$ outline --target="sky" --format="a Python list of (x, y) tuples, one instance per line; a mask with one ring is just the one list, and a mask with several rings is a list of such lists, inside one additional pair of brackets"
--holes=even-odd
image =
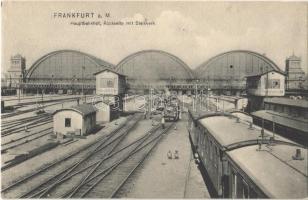
[[(281, 69), (285, 69), (285, 58), (293, 54), (302, 58), (302, 67), (307, 73), (307, 44), (307, 16), (308, 7), (306, 2), (179, 2), (59, 2), (17, 1), (19, 2), (5, 1), (2, 6), (2, 51), (1, 72), (5, 72), (10, 64), (10, 56), (20, 54), (27, 58), (27, 69), (38, 59), (49, 52), (64, 49), (74, 49), (93, 55), (115, 65), (127, 56), (141, 50), (153, 49), (162, 50), (175, 55), (181, 59), (193, 69), (217, 54), (232, 50), (249, 50), (264, 54), (275, 62)], [(90, 21), (112, 21), (116, 22), (145, 21), (146, 18), (149, 23), (154, 21), (155, 25), (123, 25), (81, 26), (71, 25), (71, 22)], [(55, 13), (67, 13), (70, 12), (95, 13), (95, 18), (85, 19), (71, 19), (54, 17)], [(97, 18), (97, 14), (101, 14), (103, 18)], [(106, 13), (111, 14), (106, 17)]]

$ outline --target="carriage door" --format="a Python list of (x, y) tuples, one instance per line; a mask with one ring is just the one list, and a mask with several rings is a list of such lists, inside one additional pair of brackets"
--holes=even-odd
[[(231, 174), (230, 176), (229, 167), (228, 161), (224, 158), (222, 158), (222, 178), (221, 182), (223, 193), (223, 198), (228, 198), (232, 197), (230, 195), (230, 179), (229, 181)], [(220, 152), (221, 154), (223, 153), (221, 152)]]

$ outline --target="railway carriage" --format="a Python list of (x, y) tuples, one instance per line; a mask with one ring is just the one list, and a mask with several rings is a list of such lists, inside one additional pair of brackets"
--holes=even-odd
[[(307, 197), (307, 149), (286, 139), (276, 136), (275, 140), (270, 133), (265, 131), (262, 135), (260, 127), (252, 126), (232, 114), (209, 112), (205, 114), (197, 114), (189, 111), (188, 129), (193, 150), (203, 168), (205, 169), (210, 180), (210, 184), (218, 197), (227, 198), (300, 198)], [(302, 152), (300, 156), (294, 152)], [(291, 187), (293, 183), (296, 187)]]

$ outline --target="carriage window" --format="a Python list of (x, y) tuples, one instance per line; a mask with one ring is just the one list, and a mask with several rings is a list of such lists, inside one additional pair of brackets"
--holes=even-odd
[(218, 165), (219, 154), (217, 146), (215, 146), (215, 158), (214, 156), (215, 162), (215, 167), (219, 166)]
[(213, 144), (211, 140), (210, 141), (210, 151), (209, 152), (211, 161), (213, 158)]

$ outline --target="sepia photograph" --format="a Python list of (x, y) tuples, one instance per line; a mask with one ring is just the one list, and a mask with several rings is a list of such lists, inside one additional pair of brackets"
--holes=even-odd
[(280, 1), (271, 2), (259, 1), (101, 1), (54, 0), (43, 1), (1, 0), (1, 199), (37, 199), (41, 198), (60, 199), (102, 199), (111, 198), (134, 199), (247, 199), (304, 199), (308, 198), (308, 2)]

